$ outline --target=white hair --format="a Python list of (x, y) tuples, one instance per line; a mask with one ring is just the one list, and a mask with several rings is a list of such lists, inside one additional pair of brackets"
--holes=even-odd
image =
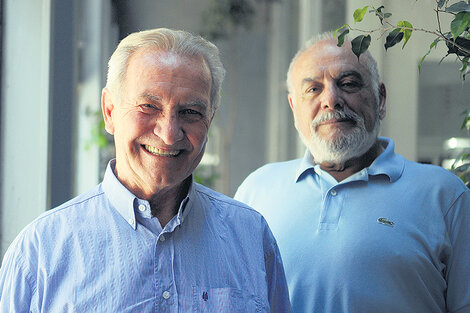
[(145, 47), (154, 47), (161, 50), (178, 54), (184, 56), (193, 56), (202, 57), (207, 64), (210, 70), (212, 83), (210, 98), (210, 106), (213, 113), (219, 106), (221, 85), (225, 74), (225, 70), (220, 59), (218, 47), (201, 37), (182, 30), (175, 30), (164, 28), (158, 28), (130, 34), (121, 41), (112, 55), (108, 63), (108, 70), (106, 87), (113, 93), (120, 97), (125, 80), (129, 58), (138, 50)]

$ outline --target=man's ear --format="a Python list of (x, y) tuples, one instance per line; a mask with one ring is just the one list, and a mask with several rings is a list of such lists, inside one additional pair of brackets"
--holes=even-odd
[(290, 92), (288, 95), (288, 99), (291, 110), (294, 112), (294, 105), (295, 107), (293, 96)]
[(297, 122), (295, 110), (295, 102), (294, 95), (290, 93), (288, 95), (288, 99), (289, 103), (293, 116), (294, 121), (294, 125), (297, 129)]
[(105, 128), (108, 133), (112, 135), (114, 135), (114, 127), (113, 118), (112, 114), (114, 109), (114, 104), (112, 95), (111, 91), (107, 88), (105, 87), (102, 91), (101, 103), (103, 116), (105, 124)]
[(383, 120), (385, 118), (386, 114), (386, 88), (384, 84), (382, 82), (379, 86), (379, 107), (378, 105), (379, 112), (379, 116), (380, 120)]

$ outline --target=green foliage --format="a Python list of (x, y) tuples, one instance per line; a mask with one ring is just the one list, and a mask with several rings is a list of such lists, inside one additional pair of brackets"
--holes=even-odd
[(360, 55), (366, 51), (370, 45), (371, 40), (371, 36), (370, 35), (364, 36), (365, 35), (361, 35), (354, 38), (351, 42), (352, 46), (352, 50), (353, 52), (358, 58), (359, 60)]
[(385, 19), (391, 17), (392, 15), (393, 14), (389, 13), (382, 12), (382, 9), (384, 9), (384, 6), (380, 6), (380, 7), (369, 12), (375, 12), (375, 14), (379, 19), (382, 25), (383, 25), (384, 18)]
[(105, 125), (104, 121), (102, 117), (101, 110), (95, 110), (97, 111), (88, 113), (86, 114), (94, 120), (93, 125), (91, 129), (91, 136), (85, 145), (85, 149), (89, 150), (92, 146), (96, 146), (99, 148), (105, 148), (112, 143), (112, 137), (107, 133), (105, 129)]
[[(386, 34), (385, 51), (403, 41), (402, 50), (410, 39), (413, 32), (422, 32), (432, 34), (436, 36), (430, 45), (429, 49), (421, 59), (418, 65), (418, 70), (421, 71), (421, 66), (425, 59), (436, 47), (439, 42), (445, 42), (447, 49), (447, 53), (442, 59), (450, 55), (454, 55), (461, 66), (459, 70), (461, 79), (465, 80), (466, 76), (470, 71), (468, 64), (470, 59), (470, 1), (435, 0), (436, 6), (435, 10), (437, 30), (431, 30), (419, 28), (415, 28), (409, 21), (400, 21), (396, 24), (390, 21), (392, 14), (385, 11), (385, 7), (383, 5), (377, 8), (371, 7), (370, 13), (374, 13), (379, 20), (381, 25), (380, 29), (368, 30), (353, 29), (350, 25), (343, 25), (334, 32), (338, 39), (338, 46), (342, 46), (345, 39), (345, 35), (353, 31), (358, 31), (366, 34), (362, 34), (357, 36), (351, 40), (353, 53), (358, 57), (369, 48), (371, 33), (378, 32), (382, 35)], [(462, 154), (453, 165), (451, 170), (463, 180), (470, 187), (470, 154)], [(359, 23), (364, 19), (368, 6), (354, 10), (353, 14), (354, 22)], [(442, 30), (440, 15), (449, 14), (453, 15), (453, 19), (450, 23), (448, 32)], [(462, 128), (470, 132), (470, 109), (464, 113), (464, 120), (462, 124)]]
[(432, 49), (436, 47), (438, 42), (442, 41), (441, 40), (440, 38), (436, 38), (431, 44), (429, 49), (427, 53), (422, 57), (418, 65), (419, 73), (421, 70), (421, 66), (426, 57), (431, 53)]
[(215, 189), (215, 183), (219, 176), (217, 173), (212, 170), (211, 170), (210, 166), (200, 164), (196, 169), (193, 174), (194, 181), (198, 183), (213, 189)]
[(353, 15), (354, 21), (355, 23), (360, 22), (362, 21), (367, 11), (368, 6), (363, 7), (365, 8), (360, 9), (356, 9)]
[(457, 14), (456, 13), (454, 20), (450, 23), (451, 28), (451, 32), (454, 40), (458, 38), (468, 27), (470, 24), (470, 12), (461, 12)]
[[(345, 36), (349, 33), (349, 29), (345, 28), (347, 29), (344, 29), (338, 37), (338, 45), (340, 48), (344, 42)], [(336, 35), (336, 30), (335, 32), (335, 37)]]
[(386, 42), (384, 45), (386, 50), (391, 47), (398, 43), (403, 39), (404, 35), (400, 28), (397, 28), (392, 31), (389, 34), (386, 38)]
[[(470, 3), (468, 3), (465, 1), (461, 1), (457, 3), (455, 3), (453, 4), (447, 7), (446, 6), (445, 12), (453, 13), (466, 12), (470, 12)], [(447, 5), (448, 1), (447, 0), (445, 4)]]
[(404, 48), (406, 44), (410, 38), (413, 30), (413, 27), (411, 23), (407, 21), (401, 21), (396, 25), (400, 28), (400, 32), (401, 32), (405, 35), (403, 36), (404, 40), (404, 43), (402, 48)]
[[(439, 41), (444, 41), (448, 49), (447, 54), (444, 58), (450, 55), (455, 55), (462, 65), (460, 71), (461, 78), (464, 80), (469, 70), (468, 63), (470, 55), (470, 0), (464, 1), (459, 1), (454, 3), (450, 0), (436, 0), (437, 30), (431, 30), (416, 28), (408, 21), (404, 20), (394, 24), (388, 20), (392, 17), (392, 13), (386, 12), (383, 5), (377, 8), (370, 6), (359, 8), (354, 11), (353, 16), (355, 23), (359, 23), (363, 20), (368, 8), (372, 8), (367, 13), (373, 13), (379, 20), (382, 26), (381, 28), (367, 31), (355, 29), (348, 25), (344, 25), (336, 30), (342, 30), (338, 37), (338, 47), (344, 43), (344, 36), (352, 30), (359, 31), (367, 34), (365, 35), (359, 35), (352, 39), (362, 43), (365, 38), (375, 32), (379, 32), (386, 35), (386, 41), (384, 45), (386, 50), (403, 41), (403, 49), (410, 39), (413, 32), (419, 31), (434, 34), (436, 37), (430, 46), (429, 50), (422, 58), (418, 65), (420, 71), (422, 63)], [(439, 14), (450, 14), (455, 16), (449, 26), (450, 32), (445, 32), (441, 29)], [(369, 46), (366, 41), (358, 47), (353, 48), (353, 52), (357, 55), (365, 52)]]

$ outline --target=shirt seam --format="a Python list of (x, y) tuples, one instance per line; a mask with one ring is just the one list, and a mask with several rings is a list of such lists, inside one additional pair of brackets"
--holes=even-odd
[(104, 193), (103, 191), (99, 193), (82, 200), (78, 202), (73, 202), (65, 206), (59, 206), (47, 211), (43, 215), (38, 217), (37, 220), (38, 221), (43, 219), (47, 217), (48, 216), (52, 215), (71, 207), (77, 206), (88, 201), (89, 201), (94, 198), (104, 195)]
[(31, 269), (25, 264), (23, 256), (19, 253), (17, 255), (18, 262), (18, 266), (20, 270), (24, 271), (27, 284), (31, 291), (31, 297), (30, 306), (34, 295), (37, 293), (37, 284), (33, 284), (32, 281), (35, 281), (31, 273)]
[(226, 200), (219, 197), (214, 196), (208, 193), (198, 189), (199, 190), (194, 190), (197, 192), (205, 195), (211, 199), (219, 202), (223, 202), (223, 203), (239, 207), (255, 213), (260, 214), (259, 212), (249, 206), (238, 201), (233, 199), (234, 200)]
[(464, 195), (465, 191), (464, 189), (455, 199), (447, 209), (444, 215), (444, 217), (448, 217), (447, 216), (452, 209), (455, 205), (458, 200)]

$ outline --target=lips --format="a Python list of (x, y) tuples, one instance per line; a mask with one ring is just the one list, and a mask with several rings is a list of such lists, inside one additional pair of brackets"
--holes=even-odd
[(178, 156), (181, 152), (183, 150), (167, 150), (159, 149), (159, 148), (148, 145), (142, 145), (145, 150), (150, 153), (157, 156), (168, 157), (174, 157)]

